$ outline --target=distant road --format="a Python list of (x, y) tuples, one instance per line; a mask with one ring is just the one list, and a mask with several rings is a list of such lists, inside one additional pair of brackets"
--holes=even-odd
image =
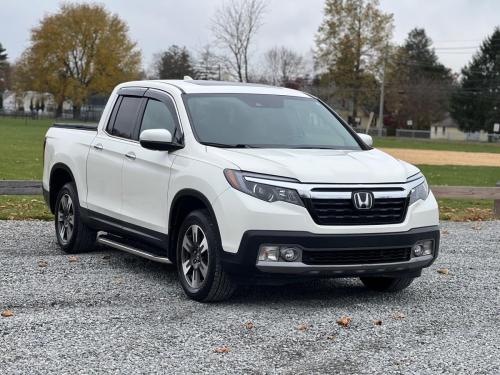
[(414, 164), (443, 165), (481, 166), (485, 166), (500, 167), (500, 154), (496, 153), (463, 152), (451, 151), (443, 151), (429, 150), (394, 148), (381, 148), (381, 150), (397, 158), (408, 162)]

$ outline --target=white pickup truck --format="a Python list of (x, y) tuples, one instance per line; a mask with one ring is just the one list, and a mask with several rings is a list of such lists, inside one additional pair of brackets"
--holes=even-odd
[(333, 110), (316, 98), (299, 91), (261, 85), (189, 80), (132, 81), (119, 85), (112, 93), (97, 127), (56, 124), (48, 130), (45, 140), (43, 186), (46, 202), (54, 214), (57, 241), (66, 253), (90, 251), (97, 242), (153, 260), (176, 265), (181, 285), (188, 296), (200, 302), (227, 299), (242, 282), (286, 283), (321, 277), (359, 277), (365, 286), (375, 291), (396, 291), (404, 289), (437, 258), (439, 243), (438, 205), (424, 177), (416, 167), (373, 148), (370, 136), (355, 133)]

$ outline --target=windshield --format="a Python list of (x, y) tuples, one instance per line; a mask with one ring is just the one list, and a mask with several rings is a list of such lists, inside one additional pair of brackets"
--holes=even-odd
[(362, 150), (360, 146), (350, 133), (330, 111), (316, 99), (290, 96), (251, 94), (185, 94), (185, 101), (196, 137), (200, 143), (221, 147), (250, 147), (273, 148), (319, 148), (357, 150)]

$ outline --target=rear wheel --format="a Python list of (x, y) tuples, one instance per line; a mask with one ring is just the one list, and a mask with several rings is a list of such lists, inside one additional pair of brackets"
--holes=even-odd
[(179, 233), (177, 247), (177, 266), (179, 278), (182, 286), (186, 294), (191, 298), (198, 301), (207, 302), (213, 302), (228, 299), (236, 289), (236, 285), (229, 275), (224, 271), (220, 255), (222, 250), (215, 224), (206, 210), (196, 210), (188, 215), (181, 226)]
[(59, 192), (56, 200), (55, 209), (55, 226), (57, 241), (64, 252), (72, 254), (77, 253), (84, 252), (92, 250), (95, 244), (96, 236), (96, 232), (85, 225), (81, 219), (79, 202), (76, 187), (74, 183), (66, 183)]
[(382, 292), (395, 292), (400, 291), (407, 288), (413, 282), (414, 278), (410, 277), (393, 278), (387, 277), (360, 277), (361, 280), (364, 286), (371, 290)]

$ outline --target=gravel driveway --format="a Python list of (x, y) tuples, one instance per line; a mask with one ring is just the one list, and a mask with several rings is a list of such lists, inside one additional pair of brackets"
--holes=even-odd
[[(0, 311), (10, 309), (14, 316), (0, 318), (0, 374), (35, 373), (189, 373), (248, 374), (275, 373), (332, 374), (455, 373), (500, 374), (500, 221), (484, 223), (443, 223), (441, 257), (405, 292), (388, 295), (367, 292), (356, 279), (314, 282), (288, 287), (248, 287), (241, 289), (231, 301), (218, 304), (200, 304), (187, 299), (178, 284), (175, 269), (108, 249), (81, 255), (76, 259), (63, 255), (55, 244), (52, 223), (0, 221)], [(340, 327), (335, 321), (344, 316), (353, 318), (349, 328)], [(437, 273), (440, 268), (447, 268), (450, 274)]]

